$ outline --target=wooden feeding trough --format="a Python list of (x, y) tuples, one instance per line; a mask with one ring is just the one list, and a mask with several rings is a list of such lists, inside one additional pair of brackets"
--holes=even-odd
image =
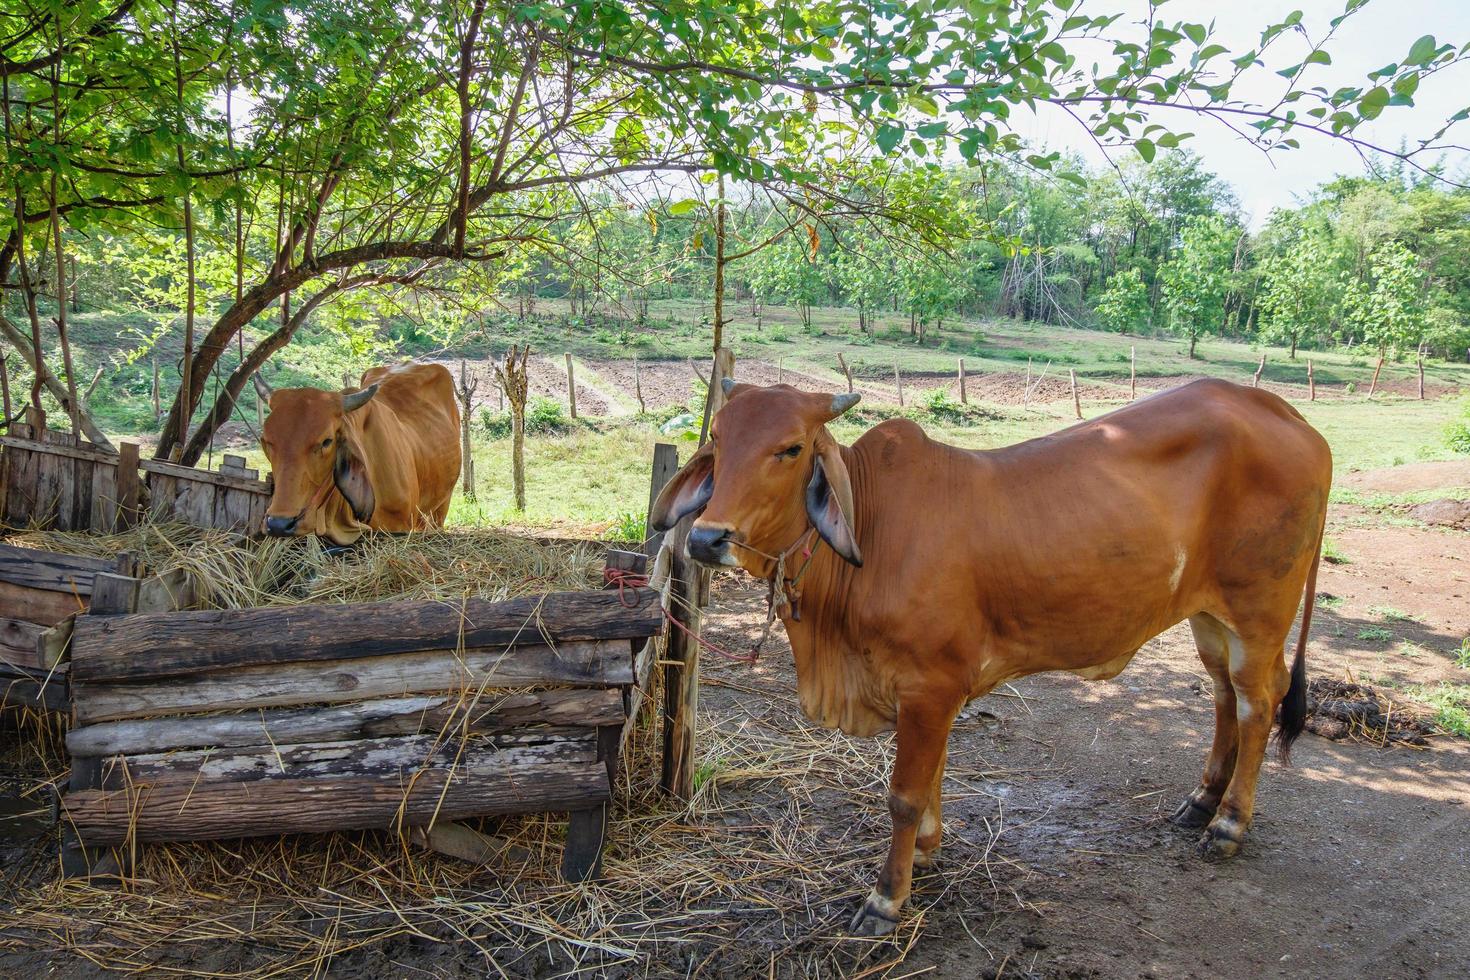
[(192, 594), (182, 573), (141, 578), (134, 558), (126, 553), (111, 559), (89, 558), (0, 544), (0, 706), (62, 712), (69, 709), (67, 648), (76, 616), (94, 605), (127, 611), (184, 608), (192, 602)]
[(82, 874), (110, 849), (131, 854), (136, 844), (355, 829), (429, 827), (480, 815), (559, 811), (571, 813), (562, 873), (574, 881), (598, 874), (605, 820), (634, 689), (651, 668), (652, 638), (664, 625), (657, 595), (648, 588), (560, 593), (511, 600), (407, 601), (80, 617), (73, 632), (71, 669), (75, 725), (66, 740), (74, 771), (63, 800), (64, 868)]
[(138, 466), (146, 475), (149, 494), (148, 512), (151, 520), (158, 522), (181, 522), (200, 527), (216, 528), (251, 535), (259, 534), (272, 493), (271, 482), (259, 480), (258, 471), (246, 467), (244, 457), (225, 453), (218, 472), (184, 466), (159, 460), (144, 460)]

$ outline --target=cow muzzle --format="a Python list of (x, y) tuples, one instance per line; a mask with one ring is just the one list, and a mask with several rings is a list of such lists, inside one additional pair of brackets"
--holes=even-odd
[(691, 528), (687, 538), (686, 549), (689, 558), (702, 564), (714, 566), (732, 566), (738, 564), (730, 546), (733, 532), (730, 528), (714, 526), (702, 526), (696, 524)]
[(264, 528), (267, 535), (277, 537), (295, 536), (299, 521), (299, 515), (286, 517), (269, 515), (264, 520)]

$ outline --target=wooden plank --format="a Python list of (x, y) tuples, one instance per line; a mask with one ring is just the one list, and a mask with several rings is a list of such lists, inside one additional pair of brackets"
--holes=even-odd
[(30, 621), (48, 627), (56, 625), (86, 608), (86, 597), (50, 590), (29, 588), (0, 581), (0, 616)]
[(607, 804), (603, 802), (592, 807), (572, 811), (569, 816), (561, 870), (563, 880), (574, 883), (596, 880), (602, 876), (602, 857), (607, 825)]
[(0, 446), (21, 450), (25, 452), (75, 459), (81, 459), (116, 464), (119, 454), (90, 443), (84, 443), (77, 445), (65, 445), (48, 442), (40, 442), (15, 435), (0, 436)]
[(139, 583), (135, 608), (137, 613), (157, 613), (186, 610), (198, 603), (196, 582), (186, 569), (176, 568), (168, 572), (143, 579)]
[(135, 755), (191, 748), (248, 746), (265, 741), (278, 745), (312, 742), (347, 741), (361, 738), (441, 732), (503, 732), (538, 725), (594, 727), (622, 722), (624, 702), (617, 687), (506, 693), (489, 690), (480, 696), (422, 696), (376, 700), (331, 707), (270, 710), (244, 713), (107, 722), (74, 729), (65, 736), (68, 752), (74, 756)]
[(113, 572), (117, 566), (113, 560), (68, 555), (49, 551), (0, 544), (0, 581), (37, 589), (90, 595), (94, 576), (100, 572)]
[(119, 467), (102, 464), (92, 464), (93, 480), (92, 494), (88, 516), (88, 528), (103, 534), (117, 529), (117, 488), (116, 483)]
[(150, 787), (146, 794), (130, 790), (81, 790), (63, 795), (63, 819), (87, 845), (121, 844), (131, 838), (140, 842), (213, 839), (350, 829), (397, 828), (496, 814), (582, 809), (611, 797), (605, 768), (598, 760), (504, 765), (493, 756), (450, 770), (425, 770), (412, 779), (349, 776), (340, 778), (264, 779), (246, 783), (172, 784)]
[(72, 680), (78, 722), (83, 724), (172, 713), (333, 703), (424, 693), (528, 686), (545, 683), (590, 687), (632, 683), (632, 664), (626, 641), (564, 642), (557, 647), (539, 646), (394, 654), (328, 663), (267, 664), (152, 681), (122, 684), (84, 680), (77, 675), (79, 649), (77, 635), (91, 617), (79, 617), (73, 639)]
[(290, 745), (259, 744), (224, 750), (206, 749), (103, 758), (101, 789), (118, 789), (145, 784), (153, 788), (166, 784), (183, 782), (193, 784), (255, 782), (267, 779), (332, 779), (356, 776), (385, 776), (408, 778), (421, 769), (453, 770), (466, 760), (492, 756), (500, 766), (532, 766), (549, 762), (581, 762), (598, 760), (595, 730), (576, 739), (544, 738), (540, 743), (501, 745), (492, 736), (446, 737), (438, 734)]
[(133, 577), (100, 572), (95, 578), (89, 612), (92, 616), (125, 614), (134, 612), (136, 608), (139, 584), (139, 580)]
[(65, 674), (60, 672), (33, 672), (0, 668), (0, 707), (62, 712), (68, 711), (70, 707)]
[[(308, 605), (91, 618), (79, 623), (73, 646), (78, 679), (91, 681), (157, 678), (184, 675), (239, 665), (339, 660), (399, 653), (463, 647), (500, 649), (507, 644), (641, 638), (660, 632), (664, 622), (655, 592), (640, 588), (623, 593), (591, 591), (555, 593), (499, 602), (473, 597), (458, 602), (395, 601), (333, 605)], [(619, 598), (639, 603), (636, 609), (624, 608)]]
[(60, 663), (69, 643), (74, 617), (69, 617), (50, 627), (23, 620), (0, 617), (0, 661), (12, 666), (40, 670), (48, 670)]
[(47, 627), (29, 621), (5, 617), (0, 617), (0, 661), (18, 667), (40, 668), (42, 664), (38, 652), (42, 637), (47, 631)]
[(139, 447), (136, 443), (125, 441), (119, 443), (119, 460), (115, 473), (115, 518), (112, 526), (120, 530), (134, 527), (141, 518), (141, 485), (139, 477)]
[(140, 468), (144, 473), (166, 476), (188, 483), (205, 484), (216, 487), (228, 487), (255, 493), (270, 493), (267, 485), (262, 481), (185, 466), (160, 460), (147, 459), (140, 462)]
[(691, 638), (700, 634), (702, 614), (696, 600), (699, 589), (700, 573), (695, 563), (683, 557), (684, 541), (692, 524), (692, 515), (680, 521), (672, 530), (671, 607), (685, 628), (670, 630), (665, 657), (664, 682), (664, 719), (661, 776), (661, 789), (681, 799), (692, 798), (695, 761), (695, 737), (699, 670), (698, 645)]
[[(666, 485), (678, 471), (679, 465), (678, 449), (673, 445), (666, 443), (655, 443), (651, 475), (649, 500), (647, 514), (651, 516), (655, 502)], [(647, 555), (652, 556), (657, 554), (664, 537), (664, 532), (653, 533), (650, 525), (646, 523), (644, 550)]]

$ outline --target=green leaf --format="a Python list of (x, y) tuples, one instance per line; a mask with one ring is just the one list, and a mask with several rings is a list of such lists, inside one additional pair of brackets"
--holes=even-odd
[(875, 140), (881, 152), (886, 155), (891, 153), (898, 145), (904, 137), (904, 128), (884, 123), (879, 125), (875, 135)]
[(1196, 24), (1184, 24), (1180, 27), (1186, 35), (1197, 45), (1202, 44), (1207, 36), (1207, 30), (1204, 25)]
[(1150, 163), (1155, 159), (1156, 149), (1154, 141), (1144, 138), (1136, 141), (1134, 147), (1141, 157), (1146, 163)]
[(1404, 62), (1411, 64), (1426, 64), (1433, 59), (1438, 49), (1437, 41), (1433, 35), (1424, 35), (1414, 42)]
[(681, 216), (689, 214), (695, 211), (699, 205), (697, 201), (692, 199), (684, 199), (673, 203), (669, 206), (668, 211), (671, 216)]
[(1303, 64), (1316, 64), (1329, 65), (1333, 63), (1328, 52), (1323, 49), (1318, 49), (1313, 51), (1308, 55)]

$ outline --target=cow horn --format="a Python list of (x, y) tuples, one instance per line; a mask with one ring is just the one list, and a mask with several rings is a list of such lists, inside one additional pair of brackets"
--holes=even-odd
[(257, 396), (262, 400), (268, 403), (273, 393), (271, 387), (258, 372), (252, 374), (252, 379)]
[(362, 390), (342, 395), (342, 405), (344, 413), (355, 411), (369, 402), (375, 395), (379, 388), (379, 383), (375, 382)]
[(721, 379), (721, 386), (726, 396), (730, 395), (736, 385), (735, 380), (731, 377), (725, 377)]
[(861, 394), (854, 392), (835, 394), (832, 399), (831, 411), (834, 418), (842, 414), (857, 404), (861, 398)]

